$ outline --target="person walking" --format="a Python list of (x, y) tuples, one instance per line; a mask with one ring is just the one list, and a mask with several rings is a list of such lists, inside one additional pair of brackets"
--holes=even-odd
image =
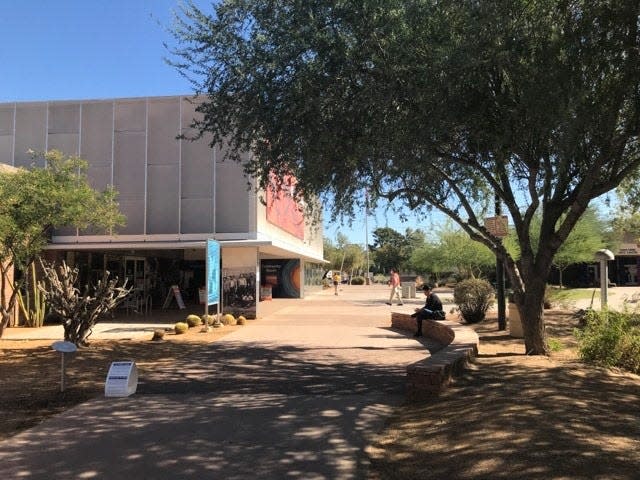
[(401, 293), (400, 278), (397, 270), (392, 268), (390, 271), (390, 281), (389, 283), (391, 287), (390, 297), (388, 302), (385, 303), (388, 305), (392, 305), (393, 299), (394, 301), (394, 296), (397, 297), (398, 302), (397, 305), (404, 305), (401, 297)]
[(422, 336), (422, 322), (424, 319), (441, 320), (445, 319), (446, 315), (443, 309), (442, 303), (437, 294), (433, 293), (431, 285), (425, 283), (421, 288), (425, 294), (426, 298), (424, 307), (415, 309), (415, 313), (410, 316), (416, 318), (417, 322), (417, 330), (414, 336), (418, 337)]
[(337, 295), (338, 295), (338, 287), (341, 281), (341, 277), (338, 271), (334, 272), (334, 273), (332, 278), (334, 287), (334, 294)]

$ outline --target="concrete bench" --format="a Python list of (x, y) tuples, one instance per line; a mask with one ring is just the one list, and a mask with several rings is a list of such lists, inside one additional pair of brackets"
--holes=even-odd
[[(470, 328), (453, 321), (444, 321), (424, 320), (422, 324), (422, 331), (425, 336), (434, 339), (444, 347), (425, 359), (414, 363), (407, 366), (407, 388), (408, 396), (416, 398), (432, 395), (436, 395), (448, 387), (453, 377), (460, 374), (469, 362), (473, 360), (478, 352), (479, 339), (477, 333)], [(391, 327), (412, 332), (416, 331), (417, 325), (416, 320), (409, 314), (393, 312), (391, 316)]]

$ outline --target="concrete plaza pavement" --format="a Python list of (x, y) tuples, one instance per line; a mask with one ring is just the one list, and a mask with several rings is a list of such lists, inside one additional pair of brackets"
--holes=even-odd
[(329, 289), (300, 300), (275, 300), (264, 307), (260, 318), (212, 343), (211, 348), (197, 358), (185, 350), (184, 358), (140, 373), (137, 393), (127, 398), (96, 398), (0, 443), (0, 478), (43, 479), (247, 479), (365, 479), (368, 465), (364, 449), (395, 408), (404, 401), (405, 365), (426, 357), (435, 345), (390, 329), (390, 311), (411, 311), (423, 302), (423, 298), (407, 299), (404, 306), (387, 307), (388, 286), (343, 286), (338, 297)]

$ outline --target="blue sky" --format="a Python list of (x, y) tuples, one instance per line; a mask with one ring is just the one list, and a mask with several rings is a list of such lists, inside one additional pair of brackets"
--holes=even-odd
[[(179, 0), (0, 0), (0, 102), (113, 98), (186, 94), (192, 91), (189, 82), (163, 61), (168, 52), (162, 42), (170, 44), (173, 39), (165, 29), (171, 25), (173, 11), (178, 8)], [(365, 223), (364, 215), (354, 220), (351, 226), (325, 223), (325, 236), (334, 240), (338, 231), (345, 234), (351, 242), (364, 244), (366, 237), (372, 243), (372, 232), (375, 228), (388, 226), (403, 233), (407, 227), (429, 229), (431, 223), (429, 219), (402, 224), (395, 214), (378, 209)], [(207, 10), (211, 2), (207, 0), (196, 0), (196, 4)]]

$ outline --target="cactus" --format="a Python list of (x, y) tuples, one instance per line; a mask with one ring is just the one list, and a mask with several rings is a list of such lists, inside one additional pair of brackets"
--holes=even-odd
[(223, 315), (221, 319), (221, 322), (225, 325), (236, 325), (237, 321), (235, 317), (231, 314), (227, 313), (228, 314)]
[(184, 322), (177, 322), (174, 326), (175, 335), (176, 334), (183, 334), (187, 332), (189, 328), (188, 324)]
[(194, 314), (191, 314), (187, 316), (185, 321), (190, 328), (202, 325), (202, 319), (198, 316)]
[[(25, 283), (26, 287), (24, 296), (21, 290), (17, 292), (18, 303), (25, 320), (25, 325), (29, 327), (42, 327), (44, 323), (45, 313), (45, 298), (37, 287), (36, 269), (35, 262), (31, 264), (31, 271)], [(29, 287), (32, 289), (31, 293)]]
[(237, 324), (240, 325), (245, 325), (247, 321), (247, 319), (243, 316), (242, 315), (237, 318)]

